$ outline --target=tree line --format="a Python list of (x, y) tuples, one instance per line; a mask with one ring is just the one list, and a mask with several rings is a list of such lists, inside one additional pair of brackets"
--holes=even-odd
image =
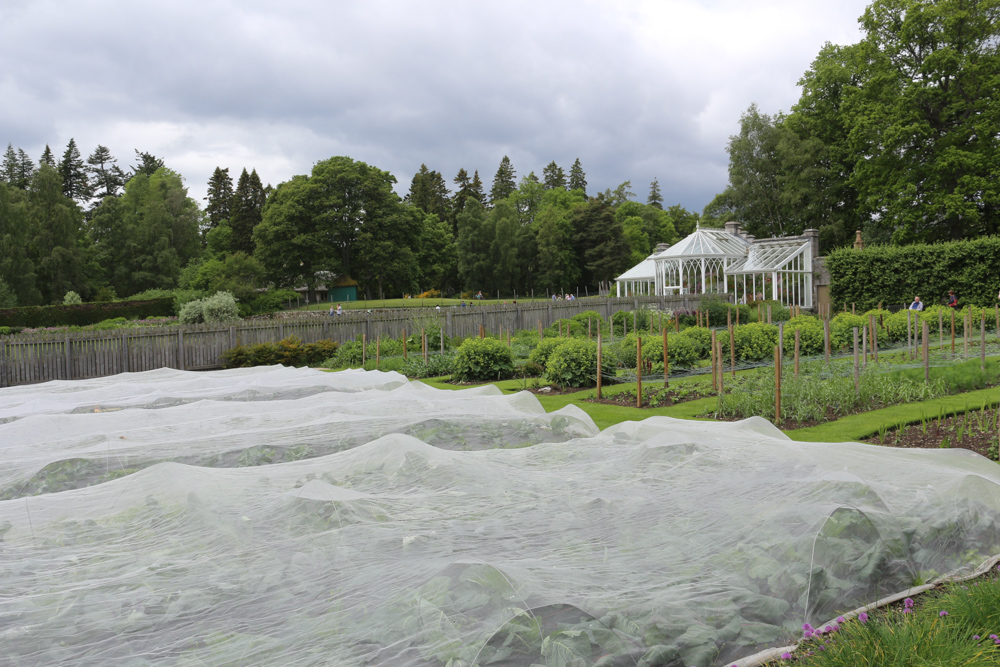
[(221, 289), (233, 292), (245, 305), (259, 299), (266, 288), (309, 288), (350, 279), (371, 299), (436, 290), (446, 295), (475, 290), (506, 295), (595, 289), (650, 254), (658, 243), (671, 243), (692, 231), (700, 216), (675, 205), (664, 210), (658, 182), (654, 178), (645, 204), (636, 201), (630, 181), (591, 196), (579, 158), (567, 172), (553, 161), (543, 169), (541, 180), (532, 171), (519, 180), (510, 159), (503, 157), (487, 193), (478, 172), (458, 171), (451, 190), (441, 174), (421, 165), (404, 197), (395, 194), (396, 177), (384, 170), (343, 156), (318, 162), (309, 175), (298, 175), (274, 188), (263, 185), (256, 171), (243, 169), (235, 183), (227, 168), (217, 167), (209, 180), (204, 209), (188, 195), (181, 176), (153, 154), (135, 151), (135, 165), (123, 170), (107, 148), (99, 145), (85, 161), (72, 138), (58, 162), (47, 145), (37, 163), (9, 144), (0, 167), (0, 306), (60, 303), (70, 290), (91, 301), (182, 292), (190, 298)]
[(739, 132), (729, 139), (729, 186), (705, 208), (705, 214), (742, 220), (745, 229), (759, 237), (800, 233), (805, 227), (819, 228), (823, 247), (831, 249), (851, 243), (858, 228), (867, 242), (903, 244), (964, 239), (1000, 232), (1000, 98), (995, 93), (1000, 82), (1000, 3), (995, 0), (875, 0), (859, 19), (864, 35), (859, 43), (846, 46), (826, 44), (800, 80), (801, 96), (789, 113), (765, 114), (754, 104), (742, 115)]

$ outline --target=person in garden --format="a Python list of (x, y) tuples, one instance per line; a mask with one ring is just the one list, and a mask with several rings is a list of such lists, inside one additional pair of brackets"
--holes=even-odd
[(330, 309), (328, 314), (329, 316), (333, 316), (335, 314), (335, 310), (333, 304), (331, 304)]
[(336, 312), (337, 315), (341, 315), (342, 313), (342, 308), (341, 304), (338, 303), (337, 305)]
[(924, 305), (921, 301), (919, 296), (915, 296), (914, 301), (910, 304), (909, 308), (910, 310), (921, 311), (924, 309)]
[(954, 290), (949, 290), (949, 294), (948, 298), (947, 305), (952, 308), (957, 308), (958, 304), (957, 296), (955, 294)]

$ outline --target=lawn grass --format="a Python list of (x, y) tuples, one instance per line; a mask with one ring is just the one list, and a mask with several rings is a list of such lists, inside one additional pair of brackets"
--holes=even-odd
[[(907, 598), (902, 604), (873, 611), (869, 614), (839, 622), (833, 631), (805, 639), (791, 656), (801, 667), (826, 667), (983, 666), (1000, 665), (1000, 582), (995, 569), (991, 574), (973, 581), (952, 584), (913, 599)], [(787, 658), (770, 665), (787, 664)], [(804, 633), (807, 637), (814, 632), (808, 628)]]

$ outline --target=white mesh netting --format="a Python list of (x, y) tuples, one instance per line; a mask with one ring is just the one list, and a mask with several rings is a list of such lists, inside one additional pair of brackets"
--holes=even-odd
[(442, 392), (393, 374), (357, 371), (333, 374), (276, 367), (207, 373), (164, 371), (0, 390), (0, 609), (0, 664), (27, 665), (547, 665), (721, 665), (793, 636), (804, 621), (817, 622), (940, 573), (974, 566), (1000, 549), (1000, 466), (963, 450), (898, 450), (858, 444), (793, 443), (763, 419), (714, 424), (656, 417), (599, 431), (576, 407), (546, 414), (530, 393), (503, 396), (494, 388)]

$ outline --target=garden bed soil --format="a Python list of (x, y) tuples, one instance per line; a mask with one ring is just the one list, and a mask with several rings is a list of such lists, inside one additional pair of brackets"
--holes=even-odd
[[(711, 394), (702, 394), (695, 392), (687, 392), (683, 395), (673, 390), (666, 391), (656, 390), (657, 399), (654, 405), (650, 402), (647, 391), (643, 390), (643, 401), (639, 409), (647, 409), (668, 407), (711, 396)], [(629, 390), (601, 398), (588, 398), (587, 402), (626, 407), (636, 407), (636, 397), (634, 391)]]
[[(995, 460), (995, 454), (990, 453), (990, 448), (996, 446), (998, 441), (998, 431), (990, 427), (994, 422), (994, 411), (987, 411), (984, 421), (989, 421), (986, 429), (980, 429), (971, 416), (979, 413), (976, 411), (968, 413), (969, 417), (962, 415), (942, 419), (939, 424), (937, 419), (929, 420), (926, 425), (916, 424), (886, 432), (884, 436), (876, 435), (861, 441), (868, 443), (903, 448), (919, 448), (934, 449), (941, 448), (946, 438), (945, 448), (959, 448), (966, 449)], [(964, 426), (962, 439), (957, 438), (957, 431)], [(970, 430), (970, 421), (974, 422)]]

